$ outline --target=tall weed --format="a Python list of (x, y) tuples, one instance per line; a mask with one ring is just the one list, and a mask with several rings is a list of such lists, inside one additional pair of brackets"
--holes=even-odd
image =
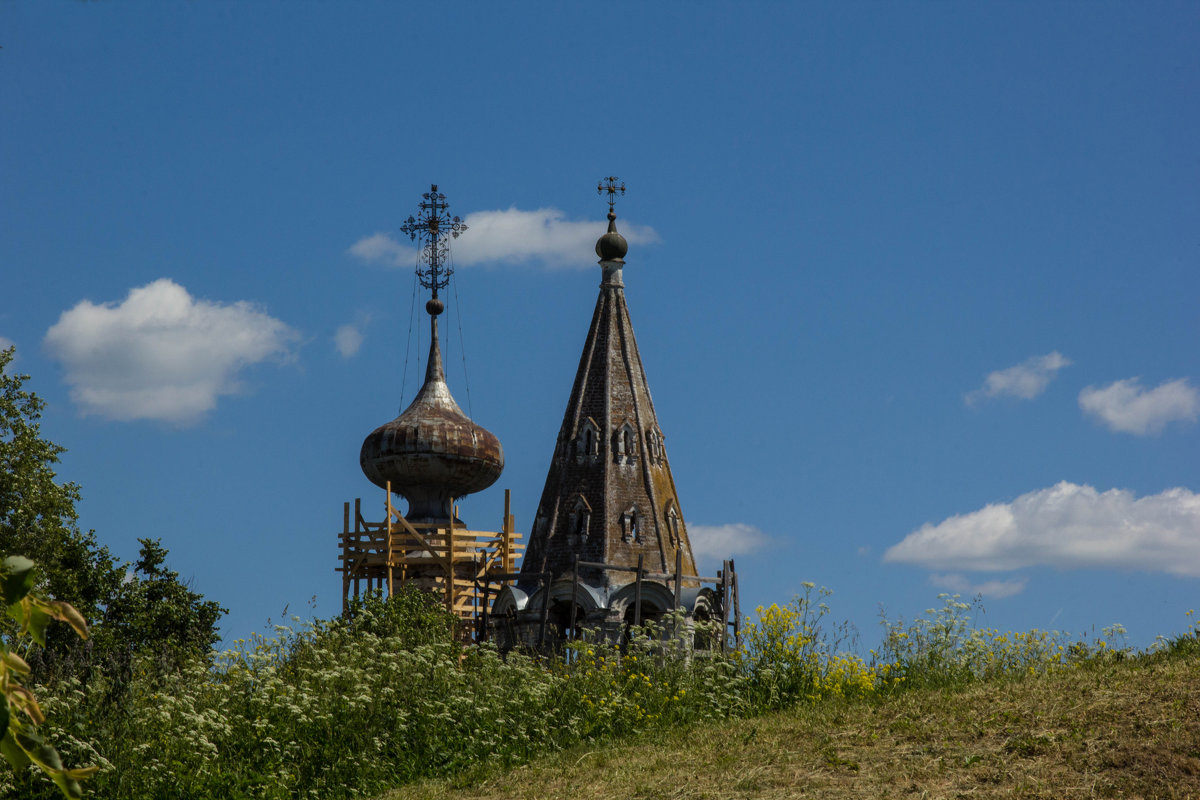
[[(866, 659), (854, 654), (852, 629), (828, 624), (827, 591), (808, 585), (788, 606), (763, 608), (744, 627), (744, 648), (728, 655), (693, 651), (690, 637), (674, 636), (684, 620), (671, 617), (634, 631), (618, 648), (597, 633), (572, 642), (561, 655), (547, 659), (514, 651), (503, 656), (488, 644), (463, 648), (455, 621), (424, 594), (401, 592), (386, 602), (374, 596), (355, 606), (346, 618), (277, 628), (268, 636), (255, 635), (208, 659), (194, 658), (166, 676), (156, 663), (134, 663), (126, 692), (108, 692), (103, 674), (85, 686), (73, 680), (38, 689), (47, 713), (46, 733), (70, 763), (96, 763), (102, 768), (89, 787), (100, 798), (346, 798), (374, 796), (405, 782), (432, 776), (473, 777), (581, 743), (627, 739), (656, 728), (677, 727), (839, 698), (868, 698), (914, 686), (943, 686), (1057, 669), (1123, 654), (1117, 626), (1090, 642), (1044, 632), (1005, 634), (972, 626), (969, 605), (952, 596), (911, 623), (884, 621), (884, 643)], [(18, 785), (0, 783), (0, 798), (53, 797), (53, 786)], [(702, 636), (717, 642), (721, 631), (715, 629)]]
[(1100, 658), (1123, 657), (1129, 649), (1124, 646), (1125, 629), (1118, 624), (1104, 628), (1101, 636), (1090, 641), (1057, 631), (1002, 632), (995, 628), (976, 628), (970, 611), (982, 611), (980, 600), (967, 604), (956, 594), (942, 593), (938, 597), (943, 606), (930, 609), (910, 623), (889, 620), (881, 614), (883, 637), (879, 648), (871, 651), (872, 663), (888, 675), (887, 688), (894, 688), (902, 683), (914, 687), (942, 687), (959, 686), (976, 681), (1035, 674)]

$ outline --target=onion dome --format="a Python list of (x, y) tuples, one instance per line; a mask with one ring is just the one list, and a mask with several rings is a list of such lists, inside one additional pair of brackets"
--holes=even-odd
[(425, 381), (411, 405), (395, 419), (377, 428), (365, 438), (360, 453), (360, 465), (367, 478), (383, 489), (391, 482), (391, 490), (404, 496), (410, 502), (407, 517), (410, 521), (445, 521), (451, 518), (453, 499), (489, 488), (503, 471), (504, 460), (502, 446), (495, 435), (470, 420), (461, 410), (450, 393), (444, 377), (435, 316), (432, 320), (432, 339)]
[(425, 381), (411, 405), (393, 420), (379, 427), (365, 438), (360, 453), (360, 465), (367, 478), (375, 484), (404, 496), (409, 502), (407, 520), (443, 523), (451, 519), (453, 500), (490, 487), (503, 471), (504, 460), (501, 444), (495, 435), (472, 422), (453, 400), (445, 380), (438, 335), (437, 317), (445, 308), (438, 296), (439, 289), (445, 288), (453, 271), (446, 261), (448, 236), (455, 239), (466, 227), (459, 218), (448, 216), (446, 199), (433, 184), (429, 193), (423, 194), (420, 218), (409, 217), (401, 229), (415, 240), (421, 239), (423, 264), (418, 261), (417, 274), (422, 286), (433, 291), (425, 307), (431, 318), (431, 341)]
[(601, 262), (609, 261), (622, 262), (628, 250), (628, 244), (625, 238), (617, 231), (615, 222), (616, 218), (615, 212), (611, 208), (608, 214), (608, 231), (600, 237), (595, 246), (595, 251)]

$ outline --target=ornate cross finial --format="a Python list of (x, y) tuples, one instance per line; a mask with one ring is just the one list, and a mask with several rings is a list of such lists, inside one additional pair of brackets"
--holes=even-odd
[(418, 217), (409, 216), (400, 229), (414, 241), (419, 238), (422, 244), (422, 252), (417, 264), (416, 271), (422, 287), (431, 289), (434, 300), (438, 298), (438, 290), (447, 286), (454, 269), (444, 264), (449, 245), (446, 234), (455, 239), (468, 228), (457, 215), (452, 217), (447, 213), (449, 208), (444, 194), (438, 192), (438, 186), (434, 184), (429, 192), (422, 194), (423, 200), (419, 205), (421, 213)]
[(623, 182), (618, 183), (618, 178), (614, 176), (610, 176), (602, 179), (598, 185), (597, 190), (598, 194), (608, 193), (608, 201), (610, 213), (614, 212), (615, 195), (618, 194), (624, 195), (626, 187)]

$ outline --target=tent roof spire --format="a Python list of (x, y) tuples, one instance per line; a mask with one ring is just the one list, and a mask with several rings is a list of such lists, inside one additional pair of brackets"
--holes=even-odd
[[(534, 587), (533, 575), (547, 571), (557, 578), (569, 572), (575, 559), (635, 567), (640, 555), (649, 571), (672, 572), (677, 554), (681, 552), (684, 574), (697, 574), (681, 509), (627, 307), (621, 273), (628, 245), (616, 228), (615, 197), (626, 189), (615, 176), (601, 180), (597, 192), (609, 195), (608, 229), (595, 245), (604, 276), (536, 516), (521, 571), (531, 576), (521, 583), (528, 588)], [(632, 572), (583, 570), (579, 574), (586, 584), (607, 590), (633, 580)]]

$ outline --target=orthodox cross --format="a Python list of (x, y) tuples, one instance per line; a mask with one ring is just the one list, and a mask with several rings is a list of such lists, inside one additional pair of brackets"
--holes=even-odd
[(418, 217), (409, 216), (400, 229), (414, 240), (420, 239), (423, 248), (415, 271), (423, 288), (432, 289), (432, 297), (437, 300), (438, 290), (447, 287), (453, 268), (444, 263), (448, 254), (449, 243), (445, 235), (456, 238), (468, 228), (457, 215), (452, 217), (447, 213), (449, 208), (444, 194), (438, 192), (438, 186), (434, 184), (429, 192), (422, 194), (423, 200), (419, 205), (421, 211)]
[(610, 213), (614, 213), (615, 194), (619, 194), (624, 195), (626, 187), (623, 182), (618, 183), (618, 178), (614, 176), (610, 176), (602, 179), (598, 185), (597, 190), (598, 194), (608, 193), (608, 201)]

